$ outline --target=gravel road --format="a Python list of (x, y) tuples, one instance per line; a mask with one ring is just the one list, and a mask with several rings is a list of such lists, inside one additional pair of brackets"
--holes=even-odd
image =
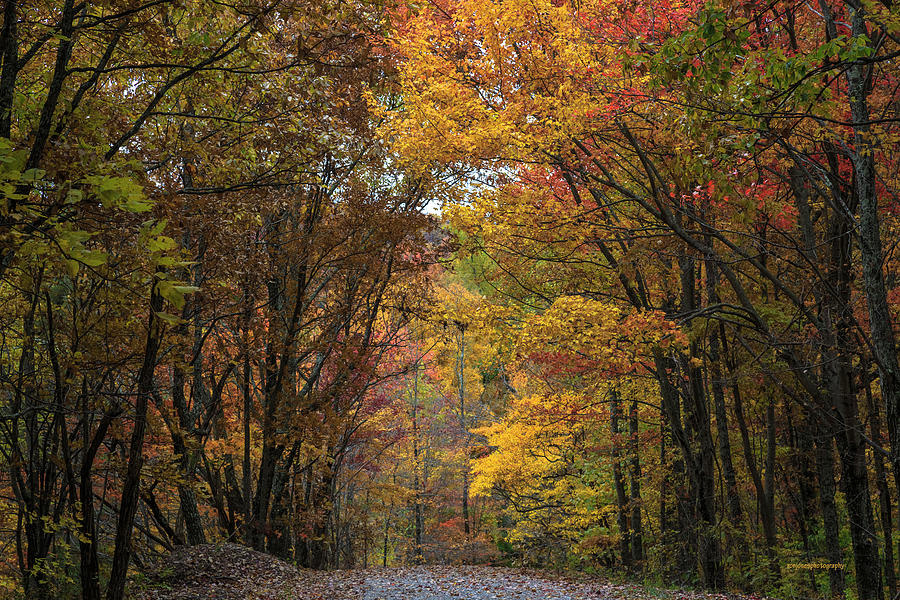
[(133, 582), (130, 597), (134, 600), (763, 600), (763, 598), (648, 588), (637, 584), (615, 583), (598, 578), (567, 579), (554, 577), (553, 572), (482, 566), (443, 566), (439, 565), (324, 571), (299, 569), (275, 558), (234, 544), (210, 545), (179, 549), (160, 563), (156, 570)]
[(508, 569), (496, 569), (481, 567), (411, 567), (368, 571), (362, 583), (362, 600), (571, 600), (584, 600), (588, 598), (601, 598), (594, 586), (566, 581), (558, 581)]

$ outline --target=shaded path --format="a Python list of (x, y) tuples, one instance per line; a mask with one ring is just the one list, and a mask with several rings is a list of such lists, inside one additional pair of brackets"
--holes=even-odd
[(597, 586), (566, 581), (556, 581), (508, 569), (477, 567), (429, 567), (368, 570), (362, 583), (363, 591), (362, 600), (492, 600), (496, 599), (523, 600), (583, 600), (589, 598), (603, 598)]
[(736, 596), (649, 588), (636, 584), (616, 584), (597, 578), (574, 579), (558, 578), (547, 572), (499, 567), (469, 566), (427, 566), (328, 571), (314, 571), (296, 568), (271, 556), (235, 544), (209, 545), (181, 548), (161, 560), (154, 571), (132, 580), (130, 597), (134, 600), (723, 600), (752, 600)]

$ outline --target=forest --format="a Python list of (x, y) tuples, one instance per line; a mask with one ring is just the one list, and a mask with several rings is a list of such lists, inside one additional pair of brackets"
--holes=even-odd
[(621, 581), (788, 598), (900, 599), (900, 360), (896, 328), (900, 314), (900, 7), (890, 0), (3, 0), (0, 55), (0, 598), (132, 599), (152, 565), (176, 550), (232, 542), (317, 572), (428, 564), (491, 564), (599, 575)]

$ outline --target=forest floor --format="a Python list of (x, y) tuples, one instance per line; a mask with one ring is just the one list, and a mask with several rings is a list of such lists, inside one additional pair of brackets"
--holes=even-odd
[(208, 545), (179, 550), (158, 565), (152, 575), (136, 578), (131, 584), (131, 597), (137, 600), (545, 600), (744, 600), (740, 596), (648, 588), (637, 584), (614, 584), (597, 578), (577, 579), (556, 576), (549, 572), (486, 566), (428, 566), (345, 570), (324, 572), (299, 569), (272, 557), (234, 544)]

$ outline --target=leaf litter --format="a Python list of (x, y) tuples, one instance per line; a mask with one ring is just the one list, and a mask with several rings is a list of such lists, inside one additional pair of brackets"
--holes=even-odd
[(132, 582), (132, 599), (141, 600), (651, 600), (765, 600), (759, 597), (677, 590), (661, 590), (634, 584), (620, 584), (593, 577), (576, 578), (556, 576), (549, 572), (501, 567), (437, 565), (328, 571), (300, 569), (269, 555), (235, 544), (184, 547), (154, 566), (150, 575)]

